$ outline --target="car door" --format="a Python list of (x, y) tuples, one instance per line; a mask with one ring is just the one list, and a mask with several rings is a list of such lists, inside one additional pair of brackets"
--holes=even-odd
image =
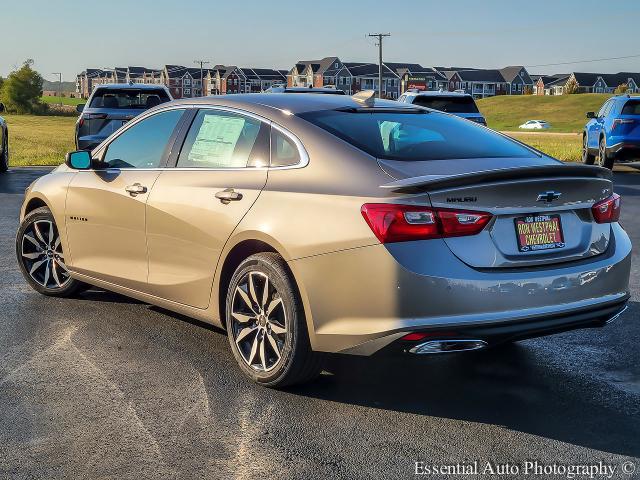
[(151, 190), (165, 163), (185, 109), (171, 108), (145, 117), (124, 130), (97, 154), (100, 168), (77, 173), (69, 184), (66, 205), (66, 226), (73, 271), (138, 290), (144, 290), (147, 283), (148, 269), (145, 224), (145, 205)]
[(156, 181), (147, 204), (147, 237), (149, 256), (149, 290), (156, 296), (179, 303), (205, 309), (209, 303), (214, 274), (222, 249), (235, 228), (258, 197), (266, 182), (269, 159), (269, 123), (249, 114), (230, 109), (204, 108), (197, 111), (185, 137), (174, 168), (163, 171)]
[(588, 144), (590, 148), (598, 148), (599, 143), (600, 133), (603, 129), (604, 124), (604, 120), (607, 113), (612, 104), (612, 100), (608, 100), (601, 108), (598, 112), (595, 119), (593, 119), (590, 123), (588, 127)]

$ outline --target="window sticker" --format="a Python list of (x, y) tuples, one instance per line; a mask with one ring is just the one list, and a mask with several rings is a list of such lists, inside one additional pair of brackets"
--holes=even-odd
[(233, 167), (233, 155), (237, 144), (245, 124), (244, 118), (227, 116), (213, 115), (205, 115), (202, 123), (188, 157), (189, 162), (197, 163), (202, 161), (214, 166), (223, 167)]

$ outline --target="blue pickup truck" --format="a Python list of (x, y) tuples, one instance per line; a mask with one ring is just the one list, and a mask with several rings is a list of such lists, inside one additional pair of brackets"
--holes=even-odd
[(583, 135), (583, 145), (582, 154), (583, 162), (587, 164), (595, 164), (612, 169), (616, 160), (633, 160), (640, 159), (640, 96), (620, 95), (608, 99), (597, 113), (588, 111), (587, 116), (590, 120), (586, 123)]

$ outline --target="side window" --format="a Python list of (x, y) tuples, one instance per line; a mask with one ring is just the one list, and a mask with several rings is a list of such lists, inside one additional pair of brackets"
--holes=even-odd
[(274, 167), (291, 166), (300, 163), (301, 159), (297, 145), (288, 137), (281, 133), (277, 129), (273, 128), (271, 130), (271, 166)]
[(190, 128), (179, 156), (177, 166), (184, 168), (237, 168), (266, 166), (268, 161), (268, 125), (255, 119), (238, 114), (214, 109), (201, 109), (197, 114)]
[(183, 109), (162, 112), (148, 117), (125, 131), (110, 143), (103, 158), (103, 162), (111, 168), (158, 168), (162, 161), (167, 144), (183, 113)]
[(597, 115), (599, 117), (605, 117), (612, 103), (610, 100), (603, 105)]
[(405, 102), (406, 98), (406, 95), (401, 95), (399, 99), (397, 100), (400, 102)]

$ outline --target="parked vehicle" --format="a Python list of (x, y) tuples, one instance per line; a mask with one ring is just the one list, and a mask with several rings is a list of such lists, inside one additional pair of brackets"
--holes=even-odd
[(295, 87), (277, 86), (273, 86), (266, 90), (265, 93), (299, 93), (324, 94), (341, 95), (345, 95), (345, 91), (332, 87), (324, 87), (320, 88), (306, 87)]
[(640, 159), (640, 96), (620, 95), (611, 98), (605, 102), (597, 114), (591, 111), (587, 113), (588, 121), (583, 132), (583, 142), (582, 157), (585, 164), (596, 164), (612, 170), (615, 160), (633, 160)]
[[(8, 170), (9, 162), (9, 153), (8, 132), (8, 128), (5, 120), (0, 115), (0, 173), (4, 173)], [(0, 113), (4, 112), (5, 108), (4, 104), (0, 103)]]
[(465, 93), (438, 91), (407, 91), (399, 97), (398, 101), (421, 106), (453, 114), (486, 126), (486, 119), (481, 115), (473, 97)]
[(80, 115), (76, 124), (76, 149), (81, 150), (91, 150), (131, 119), (148, 109), (172, 100), (172, 96), (166, 87), (158, 85), (129, 83), (131, 84), (109, 84), (97, 86), (89, 98), (86, 105), (78, 105), (77, 109)]
[(520, 129), (526, 129), (537, 130), (548, 129), (550, 128), (550, 124), (548, 122), (541, 120), (530, 120), (519, 126)]
[(25, 193), (16, 240), (17, 259), (26, 281), (41, 294), (62, 297), (72, 296), (90, 283), (227, 329), (231, 349), (242, 371), (260, 385), (281, 386), (310, 380), (322, 369), (322, 351), (369, 355), (382, 351), (417, 354), (473, 350), (501, 343), (578, 328), (602, 326), (622, 312), (629, 297), (631, 242), (618, 222), (621, 198), (612, 191), (611, 172), (601, 167), (563, 164), (503, 135), (449, 114), (397, 102), (373, 99), (371, 91), (352, 96), (324, 95), (251, 94), (185, 99), (158, 106), (132, 120), (94, 150), (69, 153), (65, 164), (31, 184)]

